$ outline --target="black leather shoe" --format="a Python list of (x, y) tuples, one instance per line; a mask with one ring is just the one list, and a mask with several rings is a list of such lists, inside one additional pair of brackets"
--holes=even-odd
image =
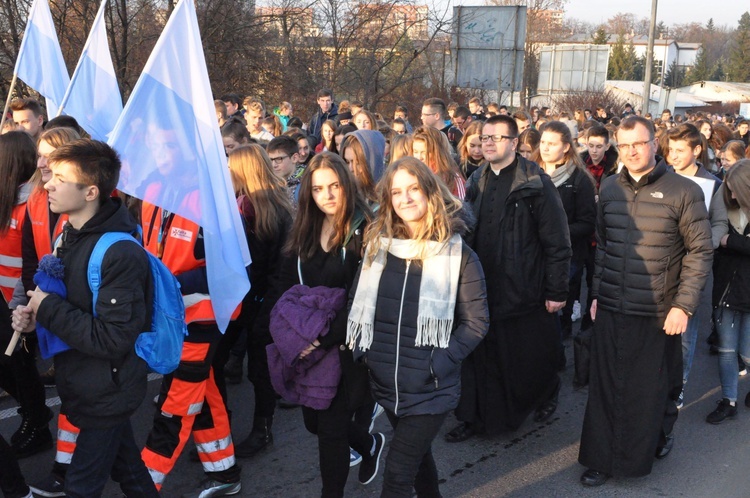
[(674, 436), (675, 435), (671, 434), (665, 437), (665, 444), (658, 446), (656, 452), (655, 457), (658, 459), (662, 459), (666, 457), (671, 451), (673, 447), (674, 441)]
[(553, 394), (550, 399), (541, 405), (535, 412), (533, 419), (534, 423), (542, 423), (548, 420), (555, 412), (558, 406), (558, 402), (559, 394), (561, 386), (561, 380), (557, 386)]
[(450, 443), (456, 443), (465, 441), (476, 435), (476, 431), (472, 425), (468, 423), (463, 423), (450, 431), (445, 435), (446, 441)]
[(248, 458), (255, 455), (273, 443), (273, 436), (271, 430), (273, 418), (271, 417), (265, 418), (259, 417), (254, 420), (254, 426), (249, 436), (243, 441), (235, 446), (235, 456), (238, 458)]
[(590, 487), (595, 487), (603, 485), (607, 481), (610, 476), (608, 474), (591, 469), (587, 469), (581, 476), (580, 481), (582, 485)]

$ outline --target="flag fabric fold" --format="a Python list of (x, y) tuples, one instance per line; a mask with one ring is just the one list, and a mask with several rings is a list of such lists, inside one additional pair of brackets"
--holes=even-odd
[(121, 97), (109, 48), (104, 17), (107, 0), (103, 0), (101, 4), (76, 68), (61, 104), (62, 112), (75, 118), (78, 122), (94, 139), (106, 141), (108, 135), (113, 129), (123, 109)]
[(63, 58), (51, 13), (47, 0), (34, 0), (30, 9), (26, 27), (17, 58), (14, 73), (29, 86), (45, 97), (49, 119), (56, 115), (70, 81), (68, 71)]
[(224, 331), (234, 310), (249, 290), (250, 285), (245, 267), (250, 263), (250, 256), (231, 183), (223, 144), (216, 121), (212, 95), (193, 0), (180, 0), (171, 15), (109, 138), (109, 144), (120, 153), (123, 165), (118, 186), (120, 190), (199, 224), (203, 228), (208, 286), (215, 317), (220, 330)]

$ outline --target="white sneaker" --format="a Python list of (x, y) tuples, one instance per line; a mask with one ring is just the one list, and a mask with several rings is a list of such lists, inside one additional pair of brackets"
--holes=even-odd
[(571, 319), (573, 322), (577, 321), (581, 319), (581, 305), (579, 301), (575, 301), (573, 305)]
[(362, 456), (356, 451), (351, 448), (350, 449), (350, 467), (354, 467), (362, 462)]
[(239, 494), (241, 490), (241, 482), (231, 483), (223, 483), (213, 480), (207, 480), (202, 483), (201, 489), (194, 492), (183, 495), (183, 498), (211, 498), (223, 496), (227, 496)]

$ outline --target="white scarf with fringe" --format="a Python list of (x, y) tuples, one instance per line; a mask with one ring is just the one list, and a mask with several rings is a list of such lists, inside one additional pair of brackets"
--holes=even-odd
[[(401, 259), (408, 260), (422, 258), (423, 267), (419, 295), (417, 331), (415, 347), (427, 346), (447, 348), (452, 331), (462, 254), (462, 238), (458, 235), (453, 235), (446, 243), (429, 242), (418, 244), (411, 240), (392, 239), (386, 251)], [(381, 241), (381, 246), (369, 267), (363, 264), (358, 284), (347, 324), (347, 343), (352, 350), (357, 344), (362, 351), (369, 350), (373, 340), (373, 329), (379, 284), (388, 257)]]

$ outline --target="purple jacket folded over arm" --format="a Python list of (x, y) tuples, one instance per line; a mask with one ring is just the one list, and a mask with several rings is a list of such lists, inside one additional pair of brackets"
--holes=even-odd
[(339, 310), (343, 309), (346, 303), (346, 291), (340, 288), (316, 287), (312, 288), (302, 285), (295, 285), (281, 296), (271, 313), (270, 330), (274, 343), (267, 346), (269, 368), (272, 384), (277, 393), (285, 399), (314, 409), (321, 410), (328, 408), (337, 391), (341, 376), (341, 369), (338, 348), (327, 350), (319, 347), (303, 359), (299, 359), (300, 353), (309, 347), (312, 342), (328, 333), (330, 325)]

